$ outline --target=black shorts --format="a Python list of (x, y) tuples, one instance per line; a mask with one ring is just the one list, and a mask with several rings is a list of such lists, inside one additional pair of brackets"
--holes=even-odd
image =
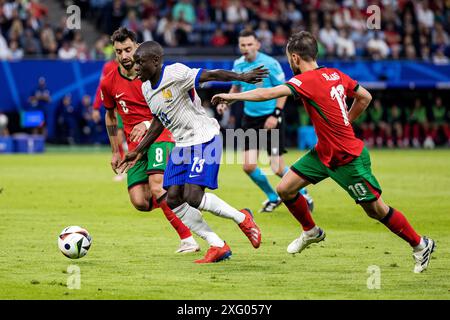
[[(242, 121), (242, 128), (246, 133), (244, 148), (245, 151), (250, 150), (257, 150), (266, 149), (269, 156), (274, 155), (281, 155), (287, 152), (285, 148), (285, 133), (284, 116), (282, 116), (275, 130), (278, 129), (277, 133), (271, 131), (263, 128), (267, 118), (272, 115), (267, 115), (256, 117), (249, 116), (244, 114)], [(251, 134), (248, 130), (253, 129), (256, 134)], [(256, 141), (254, 140), (250, 141), (250, 137), (256, 137)]]

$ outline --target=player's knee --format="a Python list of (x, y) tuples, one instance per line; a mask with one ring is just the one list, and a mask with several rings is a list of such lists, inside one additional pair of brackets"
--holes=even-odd
[(173, 192), (170, 188), (167, 194), (167, 198), (166, 200), (169, 207), (169, 208), (174, 209), (178, 207), (184, 203), (183, 198), (177, 193), (179, 192)]
[(133, 206), (139, 211), (146, 212), (151, 210), (151, 207), (149, 201), (145, 201), (144, 199), (137, 200), (135, 198), (132, 202)]
[(281, 183), (277, 185), (276, 190), (276, 191), (282, 200), (289, 200), (295, 197), (297, 192), (298, 191), (293, 191), (291, 190)]
[(188, 203), (191, 207), (197, 208), (200, 206), (203, 196), (203, 191), (199, 190), (200, 191), (195, 190), (197, 191), (191, 191), (184, 194), (184, 201)]
[(179, 197), (178, 196), (176, 197), (168, 195), (167, 198), (167, 204), (172, 210), (178, 207), (183, 204), (184, 201)]
[(251, 174), (257, 167), (257, 165), (255, 164), (244, 164), (243, 167), (244, 172), (248, 174)]
[(367, 215), (371, 218), (376, 220), (380, 220), (384, 218), (386, 214), (385, 213), (382, 209), (376, 206), (365, 206), (364, 209)]

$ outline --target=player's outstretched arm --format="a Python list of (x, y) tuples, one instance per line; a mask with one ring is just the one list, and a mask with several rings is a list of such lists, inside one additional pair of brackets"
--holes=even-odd
[[(230, 105), (231, 104), (223, 103), (219, 103), (216, 108), (217, 111), (219, 115), (225, 114), (224, 113)], [(241, 92), (240, 86), (236, 85), (232, 85), (230, 89), (229, 93), (236, 93)]]
[(352, 124), (354, 120), (358, 118), (361, 113), (367, 108), (370, 103), (372, 99), (371, 95), (365, 88), (360, 85), (359, 86), (357, 90), (354, 95), (354, 100), (349, 112), (349, 122)]
[(240, 81), (254, 84), (260, 82), (267, 77), (269, 72), (268, 69), (264, 69), (262, 65), (258, 67), (253, 69), (247, 72), (242, 73), (238, 73), (231, 71), (219, 69), (213, 70), (203, 70), (199, 78), (199, 82), (218, 81)]
[(286, 97), (292, 94), (291, 90), (285, 85), (281, 85), (271, 88), (260, 88), (249, 91), (237, 93), (224, 93), (215, 95), (212, 99), (212, 104), (215, 105), (219, 103), (230, 103), (236, 101), (263, 101), (270, 100), (282, 97)]
[(148, 130), (147, 133), (141, 141), (134, 151), (127, 153), (124, 158), (120, 163), (118, 167), (118, 173), (124, 173), (134, 166), (135, 164), (143, 155), (148, 149), (156, 140), (160, 136), (164, 129), (163, 125), (157, 117), (154, 117)]

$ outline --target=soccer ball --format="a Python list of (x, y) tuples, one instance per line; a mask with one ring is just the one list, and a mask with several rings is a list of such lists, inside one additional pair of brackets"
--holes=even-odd
[(64, 229), (63, 229), (58, 238), (58, 246), (61, 252), (67, 257), (73, 259), (77, 259), (82, 257), (86, 255), (92, 243), (92, 239), (87, 230), (78, 226), (70, 226)]

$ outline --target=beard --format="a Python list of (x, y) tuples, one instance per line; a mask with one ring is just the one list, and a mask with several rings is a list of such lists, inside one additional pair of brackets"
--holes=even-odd
[(301, 73), (301, 72), (300, 68), (293, 66), (291, 68), (295, 76), (296, 75), (302, 74)]
[(124, 69), (128, 70), (127, 71), (131, 70), (134, 66), (134, 62), (130, 61), (126, 62), (127, 63), (126, 65), (123, 61), (121, 62), (120, 63)]

